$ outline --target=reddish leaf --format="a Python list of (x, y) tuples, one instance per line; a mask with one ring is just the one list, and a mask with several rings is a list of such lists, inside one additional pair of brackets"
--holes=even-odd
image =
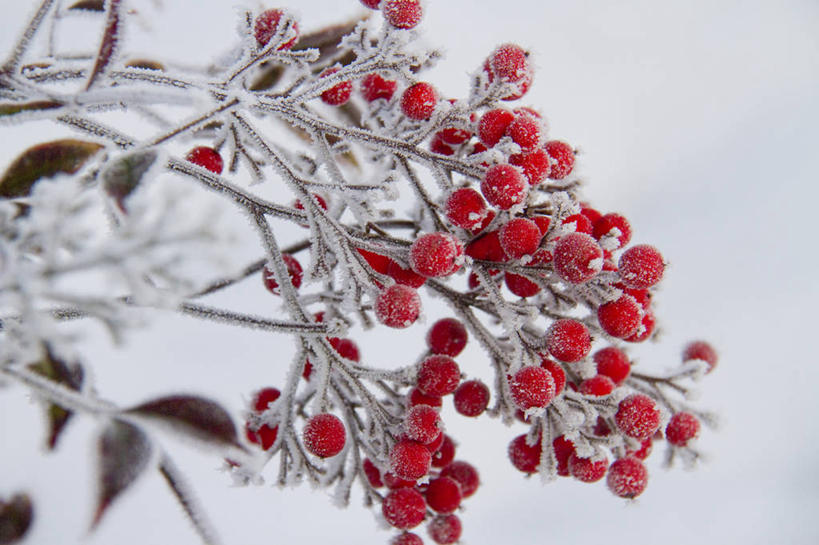
[(0, 197), (7, 198), (23, 197), (29, 195), (32, 187), (39, 179), (53, 176), (59, 173), (74, 174), (85, 164), (87, 160), (104, 146), (96, 143), (70, 139), (64, 139), (45, 143), (32, 147), (22, 153), (9, 167), (0, 179)]
[(146, 150), (129, 154), (121, 157), (106, 167), (101, 175), (103, 188), (112, 198), (116, 200), (122, 210), (124, 210), (124, 200), (139, 184), (146, 173), (153, 165), (157, 158), (157, 152), (152, 150)]
[(164, 423), (170, 426), (175, 430), (200, 440), (210, 443), (240, 447), (235, 426), (227, 411), (218, 404), (208, 399), (192, 396), (179, 395), (160, 398), (132, 408), (128, 412), (132, 414), (160, 419)]
[(90, 89), (94, 84), (97, 79), (106, 69), (113, 57), (118, 44), (118, 40), (120, 27), (120, 8), (121, 0), (108, 0), (107, 7), (107, 12), (106, 25), (94, 67), (90, 75), (86, 89)]
[(16, 543), (24, 537), (31, 524), (33, 517), (33, 507), (30, 498), (25, 494), (15, 494), (7, 503), (0, 498), (0, 545)]
[(145, 433), (134, 425), (116, 420), (110, 423), (99, 437), (98, 445), (99, 465), (99, 493), (97, 507), (92, 526), (96, 526), (104, 513), (113, 501), (134, 482), (147, 467), (151, 451), (151, 444)]
[[(48, 349), (46, 355), (41, 361), (28, 366), (32, 371), (76, 391), (80, 390), (84, 377), (83, 368), (78, 364), (68, 365), (53, 355)], [(47, 408), (47, 415), (49, 422), (49, 433), (47, 445), (50, 450), (54, 449), (61, 434), (73, 413), (55, 404), (49, 404)]]

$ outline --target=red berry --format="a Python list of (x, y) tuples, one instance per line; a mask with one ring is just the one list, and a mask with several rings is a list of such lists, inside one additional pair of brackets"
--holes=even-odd
[(605, 475), (607, 470), (608, 462), (607, 458), (604, 456), (592, 458), (579, 458), (575, 452), (569, 456), (568, 466), (570, 474), (575, 478), (583, 482), (590, 483), (601, 480)]
[(454, 191), (447, 200), (445, 206), (445, 214), (452, 224), (471, 231), (480, 227), (486, 218), (489, 212), (486, 203), (480, 193), (471, 188), (461, 188)]
[(575, 447), (573, 442), (561, 435), (555, 438), (552, 443), (557, 465), (556, 467), (558, 475), (563, 476), (569, 476), (569, 459), (575, 452)]
[(381, 274), (386, 274), (391, 260), (390, 258), (370, 251), (359, 248), (357, 248), (357, 251), (373, 270)]
[(520, 98), (527, 92), (532, 80), (533, 68), (528, 58), (528, 53), (519, 46), (512, 44), (503, 44), (494, 50), (484, 65), (484, 69), (488, 74), (491, 83), (496, 76), (504, 83), (515, 83), (519, 86), (517, 92), (513, 92), (503, 98), (503, 100), (514, 100)]
[(548, 142), (543, 147), (552, 160), (551, 171), (548, 177), (557, 180), (562, 179), (569, 175), (573, 169), (575, 158), (573, 149), (565, 142), (553, 140)]
[(511, 112), (501, 108), (487, 111), (481, 118), (478, 124), (478, 136), (482, 143), (489, 147), (495, 146), (506, 133), (508, 127), (515, 119), (515, 115)]
[(465, 416), (472, 417), (478, 416), (484, 412), (488, 405), (490, 397), (490, 392), (488, 387), (480, 380), (473, 380), (464, 382), (455, 390), (453, 398), (455, 408), (457, 412)]
[(513, 206), (523, 202), (527, 194), (527, 182), (520, 170), (510, 164), (499, 164), (491, 167), (487, 170), (481, 183), (481, 193), (491, 205), (506, 211)]
[(361, 3), (365, 6), (371, 9), (378, 9), (379, 3), (380, 5), (381, 0), (361, 0)]
[(220, 155), (215, 149), (204, 146), (200, 146), (192, 149), (186, 156), (186, 160), (216, 174), (221, 174), (223, 170), (223, 161)]
[(440, 449), (443, 444), (445, 436), (444, 432), (439, 432), (435, 439), (431, 442), (424, 444), (427, 448), (433, 455)]
[(441, 433), (442, 422), (437, 410), (430, 406), (426, 405), (418, 405), (409, 409), (405, 417), (404, 425), (407, 438), (426, 445), (434, 441)]
[(407, 439), (402, 439), (395, 444), (390, 453), (390, 467), (392, 472), (399, 478), (409, 480), (416, 480), (426, 475), (430, 468), (432, 456), (426, 446), (421, 443)]
[(388, 101), (392, 98), (397, 86), (397, 81), (391, 80), (387, 80), (378, 74), (370, 74), (361, 79), (361, 93), (365, 100), (369, 102), (374, 102), (375, 100), (382, 99)]
[[(302, 268), (298, 261), (292, 256), (288, 254), (281, 254), (285, 263), (291, 283), (296, 290), (301, 286), (303, 274)], [(263, 269), (263, 279), (265, 287), (272, 293), (278, 295), (279, 293), (279, 286), (276, 280), (273, 272), (267, 264)]]
[(438, 100), (437, 92), (431, 84), (423, 82), (419, 82), (411, 86), (405, 90), (402, 96), (400, 105), (403, 113), (409, 118), (415, 120), (424, 120), (429, 118), (435, 110)]
[(457, 481), (449, 477), (444, 476), (431, 480), (425, 494), (427, 503), (430, 508), (439, 513), (451, 513), (455, 511), (461, 503), (462, 495), (461, 488)]
[(524, 473), (535, 473), (540, 463), (540, 459), (542, 450), (539, 436), (534, 445), (529, 445), (526, 440), (528, 435), (524, 434), (517, 437), (509, 444), (508, 453), (510, 460), (515, 468)]
[(642, 394), (632, 394), (621, 401), (615, 414), (615, 419), (617, 426), (625, 435), (638, 439), (642, 439), (651, 436), (656, 432), (660, 425), (660, 412), (654, 400), (647, 396)]
[[(351, 81), (347, 80), (339, 83), (321, 93), (320, 97), (324, 103), (333, 106), (338, 106), (347, 102), (351, 96), (353, 87)], [(318, 77), (322, 78), (329, 76), (339, 71), (339, 67), (331, 67), (323, 71)]]
[(412, 488), (416, 485), (416, 480), (408, 480), (402, 479), (390, 472), (386, 472), (388, 473), (384, 473), (383, 478), (384, 483), (388, 488), (392, 490), (402, 488)]
[(386, 272), (396, 283), (417, 289), (426, 282), (426, 277), (417, 274), (410, 268), (404, 268), (391, 259)]
[(622, 254), (618, 263), (620, 276), (624, 284), (631, 288), (641, 289), (648, 288), (659, 282), (663, 275), (665, 265), (662, 256), (655, 247), (648, 245), (639, 245), (631, 247)]
[(382, 503), (382, 513), (387, 522), (394, 527), (401, 529), (408, 529), (419, 525), (425, 517), (426, 513), (426, 503), (421, 493), (411, 488), (400, 488), (391, 491), (384, 499)]
[(416, 321), (420, 313), (421, 301), (417, 291), (407, 286), (399, 284), (394, 284), (379, 293), (374, 304), (375, 312), (378, 321), (386, 326), (399, 329), (408, 327)]
[(615, 383), (608, 376), (602, 375), (599, 375), (582, 381), (579, 387), (579, 391), (584, 395), (591, 396), (605, 396), (611, 394), (615, 388)]
[(303, 430), (303, 440), (305, 448), (311, 453), (322, 458), (326, 458), (334, 456), (340, 453), (345, 446), (346, 438), (346, 432), (343, 424), (339, 418), (334, 415), (327, 413), (321, 413), (310, 418), (307, 422)]
[(260, 445), (264, 451), (272, 447), (277, 437), (278, 430), (278, 426), (271, 427), (266, 424), (262, 424), (257, 430), (253, 430), (248, 421), (245, 426), (246, 437), (252, 443)]
[[(264, 47), (270, 40), (277, 31), (278, 24), (284, 12), (279, 9), (270, 9), (263, 12), (256, 17), (254, 24), (254, 35), (257, 41), (259, 47)], [(292, 28), (295, 32), (295, 36), (287, 42), (279, 46), (277, 50), (288, 50), (295, 44), (298, 38), (299, 34), (298, 24), (294, 22)]]
[(587, 203), (580, 203), (581, 207), (581, 214), (585, 215), (590, 221), (592, 225), (598, 221), (602, 216), (600, 212), (595, 209), (590, 207)]
[(422, 17), (423, 12), (420, 0), (383, 0), (381, 8), (385, 18), (389, 24), (396, 28), (403, 29), (411, 29), (418, 25)]
[(410, 248), (409, 262), (411, 267), (417, 274), (427, 277), (438, 277), (451, 275), (461, 267), (462, 257), (464, 250), (462, 243), (451, 234), (440, 232), (435, 232), (422, 235), (414, 241)]
[(655, 317), (650, 311), (646, 311), (643, 315), (640, 325), (635, 333), (625, 339), (626, 341), (633, 342), (641, 342), (649, 338), (653, 333), (655, 326)]
[(548, 176), (551, 170), (551, 162), (547, 153), (542, 149), (536, 149), (530, 152), (518, 154), (514, 154), (509, 157), (509, 162), (513, 165), (520, 167), (531, 186), (535, 186), (545, 180)]
[(332, 337), (327, 340), (337, 353), (344, 358), (357, 362), (360, 362), (360, 352), (356, 343), (351, 339)]
[(588, 330), (584, 324), (572, 319), (560, 319), (552, 323), (546, 333), (546, 346), (550, 354), (560, 361), (570, 363), (582, 360), (589, 352), (591, 348), (591, 339)]
[(374, 488), (379, 488), (385, 485), (383, 484), (380, 471), (373, 463), (369, 458), (365, 458), (362, 463), (362, 469), (370, 485)]
[(439, 133), (436, 133), (433, 137), (430, 143), (430, 150), (431, 152), (446, 156), (450, 156), (454, 155), (455, 151), (450, 145), (444, 142)]
[(626, 451), (626, 456), (633, 456), (639, 459), (644, 460), (649, 456), (652, 450), (653, 444), (652, 437), (647, 437), (642, 440), (640, 448), (638, 450), (628, 449)]
[(551, 376), (555, 385), (555, 397), (558, 397), (564, 390), (566, 382), (566, 375), (564, 369), (557, 363), (543, 356), (541, 362), (541, 367), (550, 373)]
[(554, 270), (564, 280), (573, 284), (578, 284), (588, 281), (601, 271), (603, 263), (603, 251), (592, 237), (583, 233), (570, 233), (558, 239), (554, 252)]
[(435, 467), (440, 468), (448, 466), (454, 458), (455, 454), (455, 445), (452, 439), (444, 433), (443, 441), (440, 447), (432, 456), (432, 466)]
[(718, 356), (714, 348), (708, 343), (704, 341), (693, 341), (687, 345), (683, 351), (682, 359), (684, 363), (691, 360), (701, 360), (706, 362), (709, 366), (708, 373), (716, 366), (718, 360)]
[(648, 473), (644, 465), (639, 459), (632, 457), (625, 457), (613, 462), (609, 468), (607, 478), (607, 485), (613, 494), (619, 497), (631, 499), (641, 494), (645, 489), (647, 485)]
[(533, 366), (525, 366), (518, 371), (511, 380), (509, 385), (511, 397), (517, 406), (524, 411), (532, 408), (548, 406), (555, 396), (555, 386), (554, 381), (550, 373), (541, 367)]
[(438, 545), (449, 545), (457, 542), (460, 538), (462, 531), (462, 525), (460, 519), (454, 514), (440, 515), (435, 518), (428, 524), (427, 529), (430, 536)]
[(428, 396), (424, 394), (417, 388), (413, 388), (410, 392), (408, 398), (408, 403), (409, 407), (420, 405), (427, 405), (433, 407), (442, 407), (442, 400), (440, 396)]
[(466, 247), (465, 254), (473, 259), (500, 262), (508, 261), (506, 255), (501, 246), (499, 231), (492, 231), (477, 238), (469, 243)]
[(447, 395), (455, 391), (460, 381), (460, 371), (458, 365), (451, 357), (444, 355), (433, 355), (425, 359), (420, 365), (417, 375), (417, 387), (423, 394), (434, 396), (442, 396)]
[(254, 411), (261, 413), (267, 410), (269, 404), (274, 402), (279, 398), (281, 393), (278, 389), (272, 387), (268, 387), (260, 390), (256, 393), (252, 404)]
[(593, 230), (593, 237), (598, 240), (607, 235), (615, 235), (619, 243), (618, 248), (622, 248), (630, 241), (632, 233), (630, 224), (624, 216), (614, 213), (610, 213), (603, 216), (594, 223)]
[(639, 304), (630, 295), (622, 295), (619, 299), (603, 304), (598, 307), (597, 313), (598, 321), (602, 329), (612, 336), (619, 338), (626, 338), (635, 333), (640, 325), (643, 315), (643, 311)]
[(422, 539), (417, 534), (405, 532), (397, 536), (396, 536), (391, 540), (390, 545), (424, 545)]
[(622, 384), (630, 373), (630, 362), (627, 357), (622, 351), (615, 347), (610, 346), (596, 351), (593, 357), (598, 374), (607, 376), (617, 385)]
[(441, 470), (441, 477), (449, 477), (455, 480), (460, 486), (463, 499), (472, 496), (476, 491), (480, 484), (480, 480), (478, 472), (471, 464), (463, 461), (453, 461)]
[(444, 318), (434, 323), (427, 334), (426, 341), (430, 351), (434, 354), (441, 354), (454, 357), (461, 353), (468, 341), (468, 332), (461, 322), (453, 318)]
[(697, 436), (700, 428), (700, 423), (695, 415), (685, 412), (680, 412), (673, 415), (668, 424), (665, 431), (666, 438), (671, 445), (682, 447), (686, 446), (689, 441)]
[(588, 234), (591, 235), (593, 231), (592, 223), (585, 215), (581, 214), (575, 214), (565, 218), (562, 223), (564, 225), (572, 223), (576, 224), (575, 225), (575, 232)]
[[(325, 212), (328, 208), (327, 203), (323, 197), (317, 194), (313, 194), (312, 197), (315, 203), (316, 202)], [(296, 200), (294, 204), (294, 208), (298, 210), (304, 210), (304, 207), (300, 200)]]
[(551, 223), (551, 219), (547, 216), (538, 215), (531, 218), (536, 224), (540, 230), (542, 235), (545, 236), (548, 230)]
[(501, 246), (507, 256), (512, 259), (519, 259), (527, 255), (533, 254), (537, 249), (542, 237), (541, 232), (537, 225), (534, 221), (523, 218), (513, 218), (502, 227), (499, 232), (499, 238)]
[(467, 141), (472, 135), (471, 131), (455, 127), (450, 127), (443, 129), (437, 133), (445, 143), (452, 145), (460, 145)]
[(520, 146), (522, 152), (529, 152), (533, 151), (539, 146), (542, 136), (542, 127), (540, 121), (533, 117), (528, 115), (518, 115), (508, 126), (505, 134), (511, 138), (514, 142)]
[(508, 272), (507, 272), (504, 279), (507, 287), (512, 293), (520, 297), (532, 297), (541, 291), (541, 287), (534, 282), (523, 276)]

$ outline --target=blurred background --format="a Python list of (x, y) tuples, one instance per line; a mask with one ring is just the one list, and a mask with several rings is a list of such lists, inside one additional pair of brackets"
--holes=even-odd
[[(634, 350), (642, 370), (659, 372), (678, 363), (682, 344), (693, 338), (709, 339), (721, 353), (719, 368), (702, 382), (699, 405), (720, 413), (721, 429), (702, 433), (698, 445), (709, 457), (696, 471), (660, 469), (661, 451), (651, 456), (649, 489), (634, 503), (613, 498), (602, 483), (588, 485), (566, 479), (547, 484), (521, 476), (506, 460), (506, 444), (524, 428), (510, 429), (493, 420), (465, 421), (447, 403), (444, 417), (459, 442), (458, 456), (479, 467), (483, 487), (465, 503), (463, 544), (594, 543), (819, 543), (819, 426), (817, 422), (819, 370), (815, 341), (819, 293), (816, 224), (819, 171), (816, 148), (819, 123), (819, 3), (813, 0), (578, 1), (574, 2), (427, 0), (421, 40), (446, 51), (446, 58), (425, 77), (449, 96), (464, 96), (470, 75), (497, 44), (513, 41), (531, 49), (538, 71), (525, 101), (545, 113), (552, 137), (566, 140), (583, 151), (578, 160), (589, 201), (602, 212), (620, 211), (632, 221), (634, 242), (656, 244), (671, 263), (658, 296), (662, 342)], [(112, 508), (95, 534), (86, 533), (93, 509), (95, 421), (75, 417), (57, 453), (44, 455), (41, 410), (19, 388), (0, 391), (0, 497), (25, 488), (36, 500), (36, 520), (26, 544), (196, 544), (197, 538), (157, 474), (147, 476)], [(201, 392), (218, 400), (238, 415), (251, 391), (279, 380), (290, 359), (288, 339), (252, 331), (232, 331), (165, 314), (118, 349), (94, 327), (86, 328), (85, 358), (93, 367), (100, 394), (126, 405), (171, 391)], [(381, 528), (356, 494), (350, 507), (340, 511), (326, 492), (304, 487), (282, 490), (270, 486), (235, 488), (216, 460), (169, 439), (167, 443), (227, 544), (297, 543), (384, 544), (395, 533)], [(139, 22), (128, 35), (128, 49), (190, 65), (205, 64), (234, 41), (238, 13), (230, 2), (130, 1)], [(399, 334), (381, 331), (360, 336), (364, 361), (382, 367), (404, 365), (395, 354), (416, 356), (437, 308), (429, 303), (426, 322)], [(284, 0), (280, 6), (294, 10), (305, 32), (364, 12), (357, 0)], [(29, 145), (58, 134), (46, 124), (0, 128), (2, 165)], [(215, 304), (271, 315), (276, 312), (253, 279), (211, 300)], [(33, 3), (0, 0), (0, 51), (7, 52), (27, 18)], [(458, 359), (471, 375), (489, 376), (485, 358), (474, 344)], [(259, 256), (252, 235), (237, 246), (237, 268)], [(99, 21), (89, 17), (81, 22), (93, 37)], [(243, 5), (257, 10), (274, 6), (251, 2)], [(78, 36), (58, 36), (70, 44)]]

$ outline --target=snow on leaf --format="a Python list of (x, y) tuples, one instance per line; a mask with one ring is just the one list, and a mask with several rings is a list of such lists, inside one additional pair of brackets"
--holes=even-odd
[(90, 89), (101, 75), (105, 72), (113, 57), (118, 45), (120, 28), (121, 27), (120, 8), (121, 0), (109, 0), (107, 7), (108, 9), (107, 18), (104, 32), (93, 70), (92, 70), (85, 90)]
[(37, 145), (28, 149), (15, 159), (0, 179), (0, 197), (7, 198), (14, 198), (28, 196), (33, 185), (42, 178), (51, 177), (59, 173), (74, 174), (96, 153), (102, 148), (101, 144), (71, 139), (63, 139)]

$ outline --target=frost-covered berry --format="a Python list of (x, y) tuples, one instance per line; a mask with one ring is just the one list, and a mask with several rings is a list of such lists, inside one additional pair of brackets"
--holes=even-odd
[(564, 280), (573, 284), (578, 284), (588, 281), (601, 271), (603, 263), (603, 251), (595, 240), (589, 235), (582, 233), (570, 233), (561, 237), (557, 241), (554, 252), (554, 270)]
[(581, 209), (581, 214), (585, 215), (590, 221), (592, 225), (598, 221), (602, 216), (602, 214), (594, 208), (590, 207), (588, 203), (582, 202), (580, 203)]
[(471, 380), (462, 383), (455, 391), (453, 396), (453, 400), (456, 411), (464, 416), (473, 417), (478, 416), (484, 412), (488, 405), (490, 397), (490, 392), (488, 387), (480, 380)]
[(591, 221), (583, 214), (574, 214), (565, 218), (562, 223), (563, 225), (574, 224), (574, 231), (579, 233), (592, 234), (593, 230)]
[(549, 353), (560, 361), (570, 363), (579, 361), (587, 355), (591, 348), (591, 338), (587, 328), (581, 322), (571, 319), (561, 319), (553, 322), (546, 332), (546, 346)]
[(621, 255), (618, 265), (618, 272), (624, 284), (631, 288), (642, 289), (648, 288), (658, 283), (662, 277), (665, 266), (662, 255), (655, 247), (648, 245), (637, 245), (631, 247)]
[(426, 445), (435, 440), (441, 433), (442, 424), (438, 411), (428, 405), (418, 405), (409, 409), (405, 417), (404, 425), (406, 437), (412, 440)]
[[(284, 253), (282, 256), (286, 266), (290, 280), (294, 288), (298, 289), (302, 284), (303, 271), (300, 264), (292, 255)], [(278, 295), (279, 293), (279, 287), (272, 269), (267, 264), (263, 269), (263, 279), (265, 287), (272, 293)]]
[(427, 530), (434, 542), (440, 545), (449, 545), (457, 542), (460, 538), (462, 531), (462, 525), (458, 516), (452, 514), (440, 515), (428, 523)]
[(357, 344), (352, 339), (333, 337), (328, 339), (329, 343), (339, 355), (355, 362), (360, 362), (360, 351)]
[(382, 503), (382, 513), (387, 522), (394, 527), (401, 529), (408, 529), (416, 527), (424, 520), (426, 513), (426, 503), (421, 493), (412, 488), (398, 488), (390, 492), (384, 499)]
[(416, 534), (408, 532), (405, 532), (394, 537), (390, 542), (390, 545), (424, 545), (421, 537)]
[(540, 145), (542, 136), (542, 126), (539, 120), (529, 115), (518, 115), (508, 126), (505, 134), (511, 138), (514, 142), (520, 146), (522, 152), (529, 152), (533, 151)]
[(462, 497), (465, 498), (472, 496), (477, 490), (480, 485), (480, 479), (479, 474), (476, 468), (467, 462), (463, 461), (453, 461), (441, 470), (440, 476), (445, 477), (449, 477), (455, 480), (460, 486)]
[(615, 388), (615, 384), (609, 376), (601, 375), (596, 375), (596, 376), (583, 380), (579, 386), (579, 390), (583, 395), (600, 397), (611, 394)]
[(515, 115), (506, 109), (498, 108), (490, 110), (483, 114), (478, 124), (478, 129), (477, 134), (482, 143), (491, 148), (497, 144), (506, 133), (508, 127), (515, 119)]
[(422, 17), (423, 13), (422, 6), (420, 0), (383, 0), (381, 7), (382, 11), (387, 22), (395, 28), (404, 29), (411, 29), (418, 25)]
[(632, 231), (629, 221), (623, 216), (616, 213), (609, 213), (599, 218), (594, 224), (592, 233), (595, 239), (599, 240), (606, 235), (615, 235), (619, 243), (618, 248), (624, 247), (631, 239)]
[(535, 473), (540, 463), (540, 459), (542, 450), (541, 445), (540, 438), (537, 439), (534, 445), (527, 444), (527, 434), (522, 434), (513, 439), (508, 448), (508, 455), (511, 462), (515, 468), (524, 473)]
[(655, 401), (644, 394), (632, 394), (621, 401), (615, 414), (615, 421), (619, 429), (627, 436), (640, 439), (653, 435), (660, 426), (660, 411)]
[(483, 260), (501, 262), (508, 260), (501, 246), (499, 232), (497, 231), (492, 231), (477, 238), (469, 243), (466, 247), (465, 254), (470, 257), (477, 260)]
[(645, 460), (650, 454), (652, 450), (653, 446), (653, 442), (652, 437), (647, 437), (642, 440), (639, 449), (635, 450), (630, 448), (626, 450), (626, 456), (633, 456), (641, 460)]
[(521, 275), (515, 274), (507, 271), (504, 276), (505, 283), (510, 292), (520, 297), (532, 297), (541, 291), (541, 287), (536, 283)]
[(552, 447), (555, 455), (557, 473), (561, 476), (569, 476), (569, 459), (575, 452), (575, 448), (574, 443), (562, 435), (555, 438), (552, 443)]
[(356, 250), (373, 270), (381, 274), (386, 274), (388, 268), (391, 261), (389, 257), (363, 249), (357, 248)]
[(441, 445), (438, 449), (432, 456), (432, 466), (438, 468), (446, 467), (451, 463), (454, 458), (456, 449), (454, 441), (448, 435), (444, 434), (443, 441)]
[(718, 356), (716, 350), (708, 343), (704, 341), (692, 341), (684, 348), (682, 356), (682, 361), (685, 362), (692, 360), (701, 360), (707, 362), (709, 367), (708, 372), (710, 372), (716, 365), (718, 361)]
[(416, 289), (423, 285), (426, 281), (426, 277), (417, 274), (410, 268), (404, 268), (395, 261), (391, 260), (388, 266), (386, 273), (389, 276), (398, 284), (404, 285)]
[(513, 206), (524, 201), (527, 193), (528, 183), (519, 169), (509, 164), (498, 164), (491, 167), (487, 170), (481, 183), (481, 193), (491, 205), (506, 211)]
[(430, 468), (432, 456), (424, 444), (408, 439), (402, 439), (395, 444), (390, 452), (390, 469), (398, 478), (409, 480), (416, 480), (426, 475)]
[(570, 174), (573, 168), (575, 159), (574, 151), (569, 144), (562, 141), (553, 140), (548, 142), (543, 147), (552, 160), (551, 169), (550, 173), (548, 177), (551, 179), (559, 180), (564, 178)]
[(413, 388), (408, 395), (408, 406), (411, 407), (419, 405), (428, 405), (432, 407), (442, 407), (442, 398), (439, 396), (429, 396), (423, 393), (417, 388)]
[(564, 390), (566, 383), (566, 377), (565, 370), (557, 363), (543, 356), (541, 362), (541, 367), (550, 373), (551, 376), (555, 385), (555, 397), (559, 396)]
[(443, 318), (434, 323), (428, 332), (426, 339), (427, 345), (433, 354), (441, 354), (454, 357), (461, 353), (468, 341), (468, 332), (462, 323), (454, 318)]
[(524, 411), (532, 408), (548, 406), (555, 396), (555, 387), (554, 380), (549, 372), (539, 366), (524, 366), (511, 379), (509, 385), (511, 397), (517, 406)]
[(373, 463), (369, 458), (365, 458), (362, 463), (362, 469), (366, 477), (369, 484), (374, 488), (379, 488), (384, 486), (382, 479), (380, 470)]
[[(259, 14), (256, 18), (254, 24), (254, 36), (259, 47), (264, 47), (270, 40), (277, 31), (279, 22), (284, 13), (281, 9), (269, 9)], [(279, 46), (278, 50), (287, 50), (293, 47), (298, 38), (299, 34), (298, 24), (294, 22), (292, 27), (295, 32), (295, 36), (287, 42)]]
[(245, 431), (247, 439), (252, 443), (259, 445), (264, 450), (270, 449), (276, 440), (278, 432), (278, 426), (274, 426), (272, 427), (266, 424), (263, 424), (256, 429), (252, 429), (250, 422), (245, 423)]
[(223, 170), (223, 160), (220, 154), (215, 149), (204, 146), (198, 146), (189, 151), (186, 157), (187, 161), (202, 167), (211, 172), (217, 174), (221, 174)]
[(625, 338), (626, 341), (631, 342), (641, 342), (649, 338), (653, 333), (656, 323), (654, 315), (651, 311), (645, 311), (642, 318), (641, 323), (636, 332), (630, 336)]
[(429, 507), (436, 512), (446, 514), (454, 512), (461, 503), (462, 495), (461, 488), (457, 481), (450, 477), (443, 476), (435, 479), (431, 480), (425, 494), (426, 500)]
[(471, 188), (461, 188), (452, 192), (446, 201), (444, 209), (447, 217), (452, 224), (471, 231), (481, 226), (489, 211), (485, 201), (479, 192)]
[[(321, 196), (317, 194), (312, 194), (312, 200), (321, 208), (326, 211), (328, 208), (326, 200)], [(300, 200), (296, 200), (292, 207), (298, 210), (304, 210), (304, 205)]]
[(381, 2), (381, 0), (360, 0), (363, 5), (371, 9), (378, 9), (379, 5)]
[(590, 458), (584, 458), (578, 457), (576, 453), (572, 453), (569, 458), (568, 467), (570, 474), (575, 478), (583, 482), (590, 483), (599, 481), (605, 476), (609, 462), (605, 456), (601, 456)]
[[(321, 93), (320, 98), (326, 104), (333, 106), (338, 106), (346, 103), (351, 98), (353, 87), (351, 81), (347, 80), (339, 83)], [(323, 78), (329, 76), (339, 71), (341, 69), (337, 67), (331, 67), (323, 71), (318, 77)]]
[(310, 418), (304, 427), (302, 436), (304, 445), (307, 450), (314, 455), (322, 458), (326, 458), (334, 456), (338, 454), (343, 450), (346, 440), (346, 433), (344, 425), (339, 418), (334, 415), (327, 413), (321, 413)]
[(534, 186), (545, 180), (548, 176), (551, 170), (551, 162), (549, 157), (545, 150), (539, 148), (527, 153), (514, 154), (509, 157), (509, 163), (521, 168), (530, 186)]
[(611, 492), (617, 496), (623, 498), (631, 499), (641, 494), (646, 489), (648, 478), (648, 471), (639, 459), (632, 457), (626, 457), (615, 461), (611, 465), (608, 470), (607, 479), (607, 485)]
[(513, 218), (501, 227), (499, 234), (499, 238), (501, 246), (507, 256), (512, 259), (519, 259), (526, 255), (530, 255), (536, 251), (543, 235), (537, 225), (534, 221), (524, 218)]
[(455, 127), (450, 127), (443, 129), (437, 133), (444, 142), (451, 145), (460, 145), (467, 141), (472, 135), (471, 131)]
[(503, 82), (517, 84), (518, 90), (504, 97), (503, 100), (515, 100), (522, 97), (527, 91), (532, 82), (533, 68), (528, 58), (528, 53), (519, 46), (514, 44), (503, 44), (494, 50), (484, 64), (484, 70), (488, 73), (490, 83), (497, 77)]
[(415, 120), (424, 120), (429, 118), (435, 110), (438, 100), (437, 92), (431, 84), (424, 82), (420, 82), (411, 86), (405, 90), (401, 98), (401, 111), (409, 118)]
[(408, 480), (400, 478), (393, 473), (389, 472), (385, 472), (383, 476), (383, 481), (386, 486), (391, 490), (402, 488), (413, 488), (416, 484), (416, 480)]
[(680, 412), (673, 415), (666, 427), (665, 436), (669, 443), (672, 445), (680, 447), (686, 446), (689, 441), (696, 437), (699, 432), (700, 427), (700, 423), (695, 415), (685, 412)]
[(397, 81), (393, 80), (388, 80), (376, 73), (365, 76), (361, 81), (360, 88), (363, 98), (368, 102), (374, 102), (375, 100), (382, 99), (389, 101), (392, 97), (397, 87)]
[(269, 404), (273, 403), (280, 397), (281, 393), (277, 388), (267, 387), (256, 392), (252, 404), (253, 410), (260, 413), (268, 409)]
[(455, 154), (455, 149), (451, 146), (445, 142), (444, 142), (439, 133), (436, 133), (433, 137), (430, 143), (430, 151), (442, 155), (447, 156), (451, 156)]
[(420, 297), (415, 289), (399, 284), (395, 284), (378, 293), (374, 306), (376, 316), (380, 323), (393, 328), (406, 328), (413, 324), (417, 319), (420, 313), (421, 305)]
[(438, 277), (451, 275), (457, 271), (461, 266), (464, 249), (463, 244), (452, 235), (442, 232), (423, 234), (411, 244), (409, 257), (410, 265), (414, 272), (425, 277)]
[(455, 391), (460, 381), (460, 370), (457, 364), (451, 357), (444, 355), (433, 355), (425, 359), (420, 365), (417, 375), (417, 387), (423, 394), (434, 396), (442, 396), (447, 395)]
[(625, 338), (635, 333), (640, 325), (643, 314), (643, 311), (639, 304), (630, 295), (622, 295), (619, 299), (600, 305), (597, 310), (598, 321), (602, 329), (612, 336), (619, 338)]
[(622, 384), (630, 373), (631, 364), (626, 355), (618, 348), (611, 346), (600, 349), (593, 354), (593, 361), (595, 362), (598, 375), (606, 375), (617, 385)]

